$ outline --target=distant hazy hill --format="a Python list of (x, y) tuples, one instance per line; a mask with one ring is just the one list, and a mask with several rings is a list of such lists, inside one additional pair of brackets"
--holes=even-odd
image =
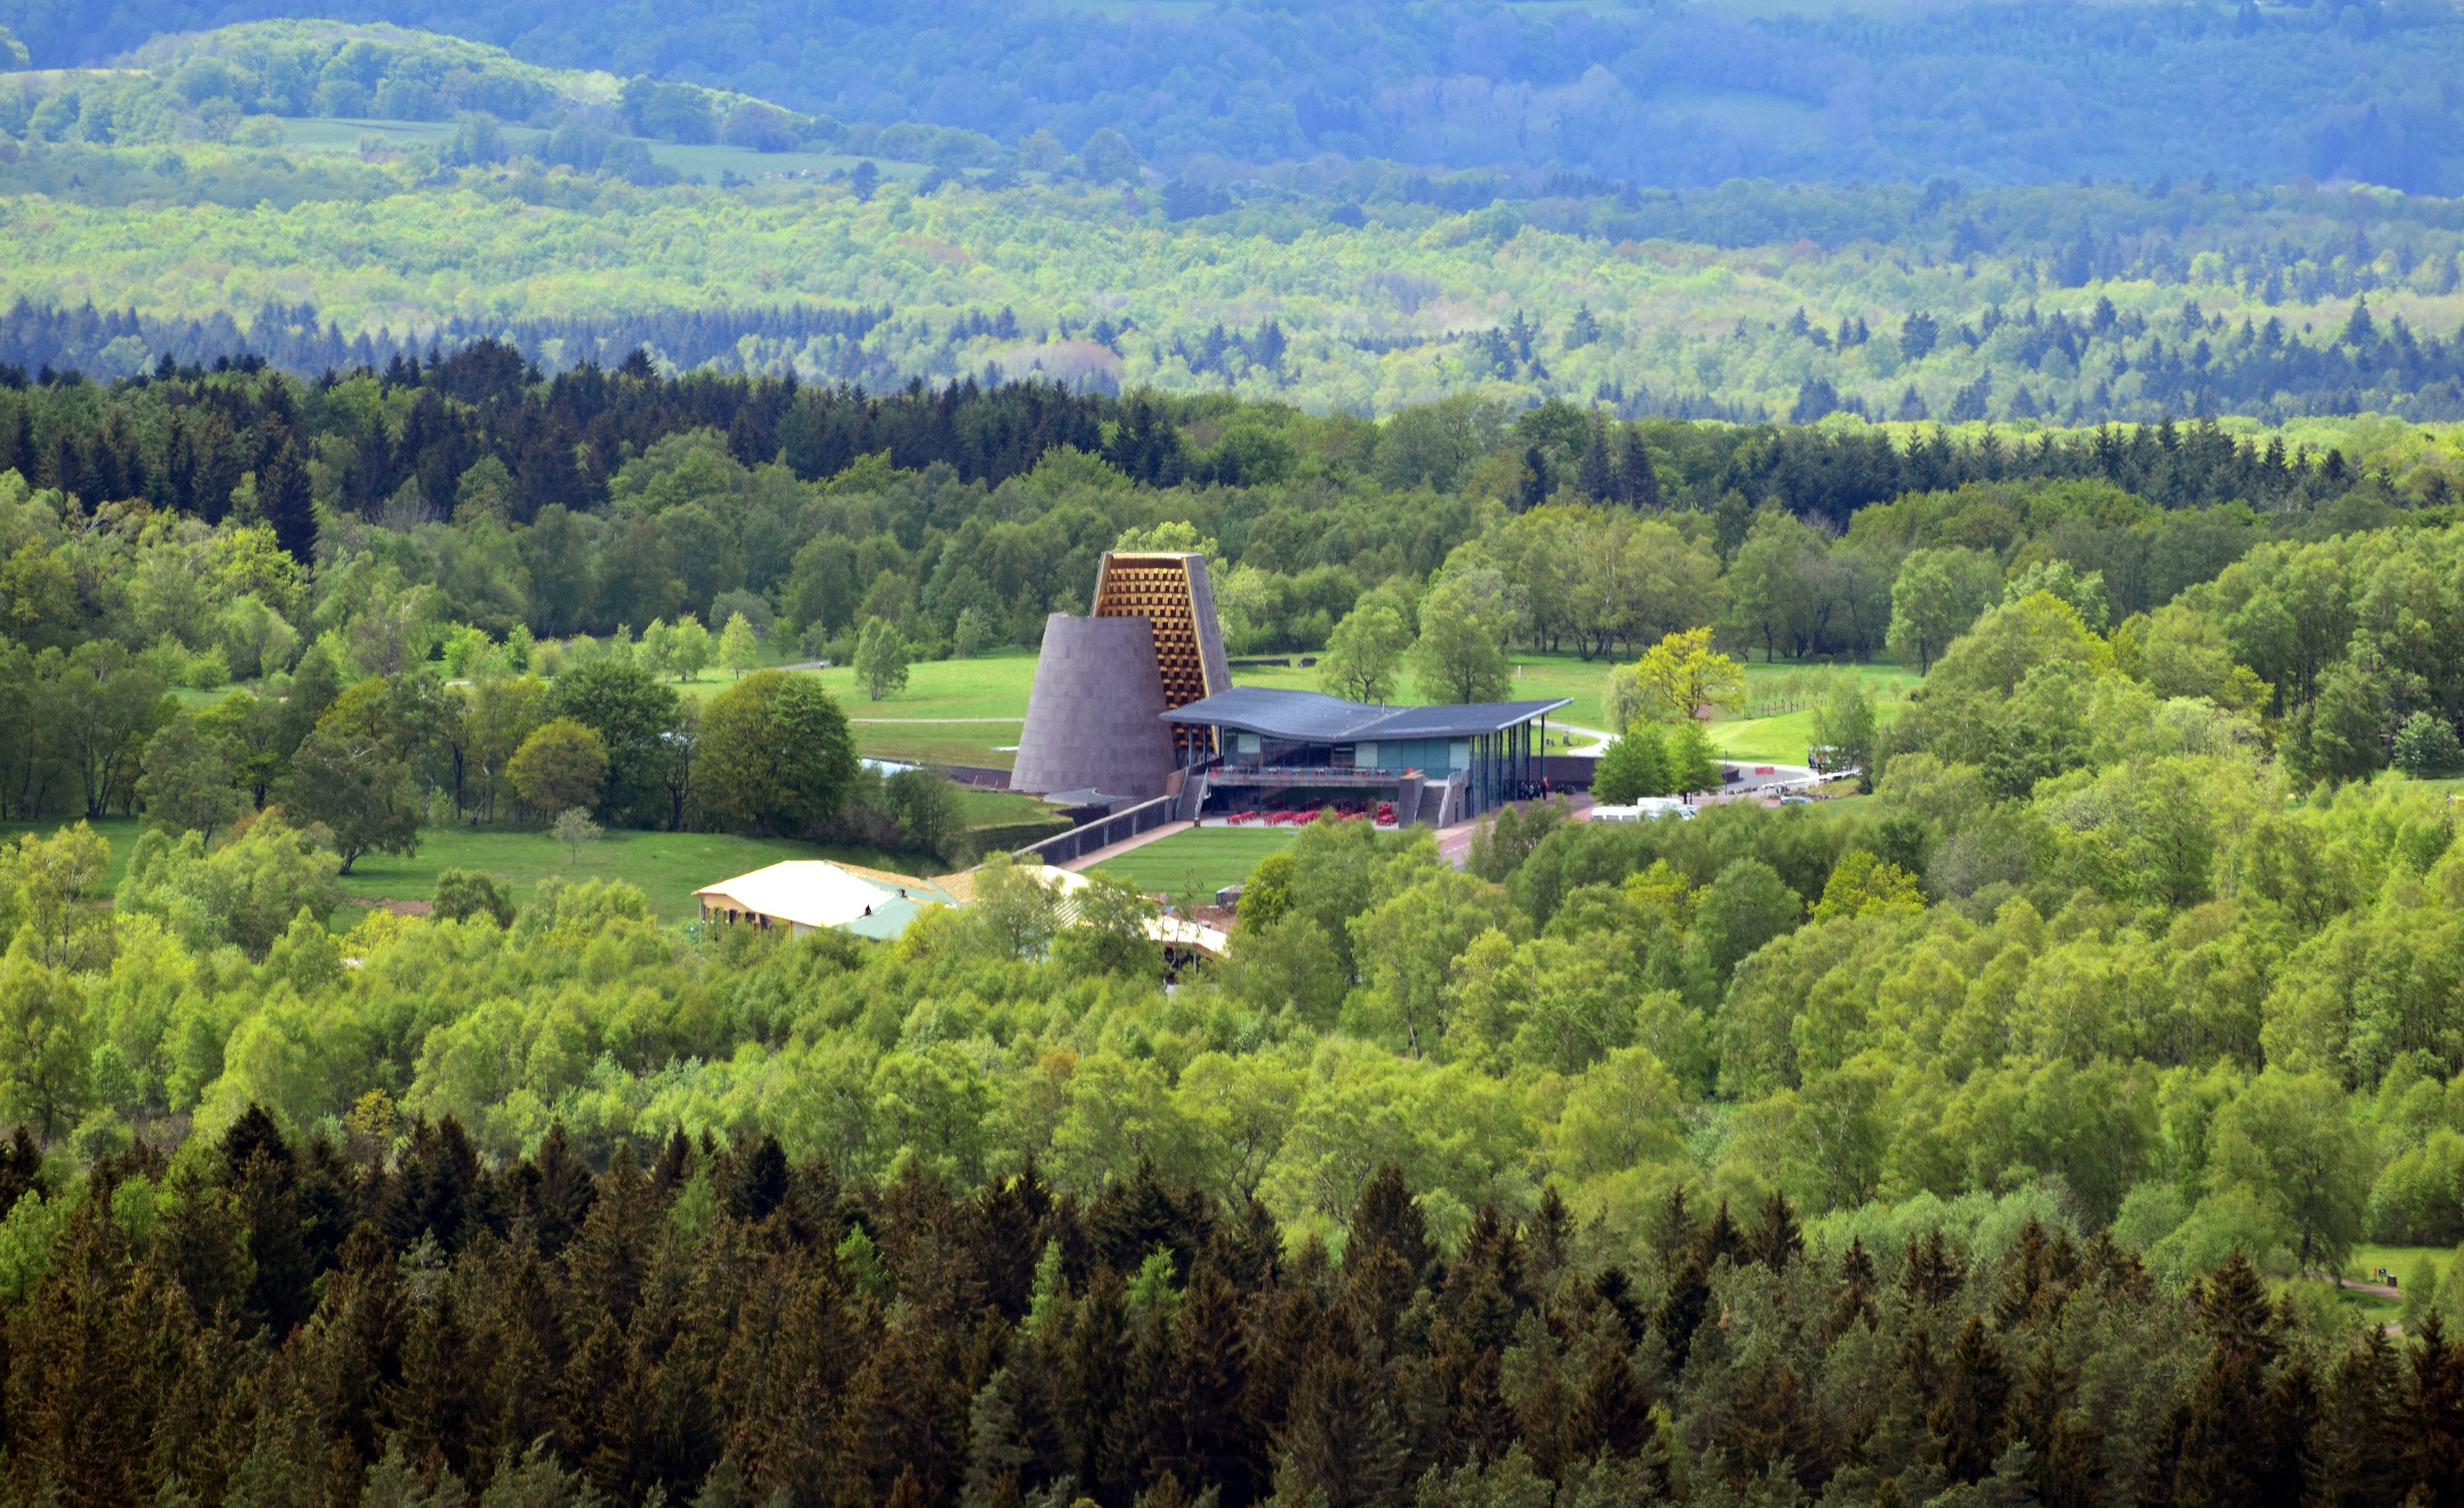
[[(2424, 0), (2288, 7), (2023, 5), (1938, 10), (1882, 5), (1739, 19), (1739, 8), (1305, 4), (1040, 6), (976, 0), (882, 6), (867, 0), (302, 0), (298, 10), (454, 32), (547, 66), (703, 82), (849, 122), (930, 121), (1017, 142), (1044, 129), (1069, 152), (1107, 127), (1160, 164), (1379, 158), (1444, 167), (1552, 167), (1670, 186), (1749, 177), (2043, 182), (2093, 178), (2350, 179), (2427, 192), (2464, 188), (2464, 25), (2453, 7)], [(156, 34), (277, 15), (282, 0), (0, 0), (0, 20), (27, 41), (36, 66), (98, 62), (137, 49)]]

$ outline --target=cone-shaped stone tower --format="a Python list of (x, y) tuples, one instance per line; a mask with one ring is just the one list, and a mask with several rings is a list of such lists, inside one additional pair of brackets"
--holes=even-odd
[(1012, 789), (1044, 793), (1092, 789), (1111, 798), (1143, 798), (1163, 795), (1176, 766), (1212, 753), (1212, 748), (1179, 747), (1176, 739), (1205, 740), (1212, 732), (1202, 728), (1176, 732), (1160, 714), (1229, 688), (1230, 679), (1202, 555), (1114, 552), (1103, 557), (1089, 618), (1055, 614), (1048, 620), (1012, 777)]

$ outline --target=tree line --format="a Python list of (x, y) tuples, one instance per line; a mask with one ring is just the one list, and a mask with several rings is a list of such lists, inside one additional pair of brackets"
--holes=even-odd
[(498, 1165), (477, 1156), (453, 1120), (394, 1126), (371, 1101), (341, 1140), (293, 1140), (258, 1111), (171, 1156), (140, 1147), (70, 1183), (12, 1153), (11, 1202), (56, 1213), (7, 1261), (5, 1424), (11, 1490), (89, 1503), (317, 1501), (1023, 1503), (1614, 1503), (1728, 1501), (1749, 1492), (1929, 1502), (1947, 1493), (2057, 1503), (2438, 1499), (2464, 1487), (2455, 1344), (2433, 1319), (2418, 1336), (2321, 1339), (2289, 1328), (2255, 1271), (2232, 1258), (2184, 1300), (2153, 1284), (2125, 1250), (2031, 1220), (1989, 1251), (1967, 1252), (1936, 1230), (1893, 1252), (1809, 1244), (1784, 1199), (1739, 1218), (1667, 1200), (1631, 1258), (1601, 1253), (1557, 1202), (1518, 1223), (1485, 1206), (1457, 1242), (1436, 1240), (1396, 1168), (1363, 1189), (1340, 1251), (1287, 1240), (1270, 1216), (1139, 1170), (1083, 1203), (1026, 1171), (973, 1188), (912, 1172), (883, 1185), (788, 1157), (778, 1142), (675, 1138), (594, 1170), (553, 1130), (534, 1155)]
[[(609, 17), (571, 4), (457, 12), (452, 24), (538, 64), (638, 75), (651, 69), (868, 125), (912, 117), (1018, 151), (1075, 152), (1098, 132), (1160, 162), (1217, 155), (1245, 165), (1369, 159), (1474, 169), (1590, 174), (1654, 185), (1926, 178), (1961, 173), (2018, 184), (2213, 174), (2227, 182), (2347, 179), (2428, 195), (2448, 187), (2456, 143), (2436, 94), (2459, 46), (2453, 19), (2432, 10), (2249, 8), (2150, 17), (2012, 15), (1969, 9), (1885, 23), (1866, 16), (1750, 20), (1659, 13), (1613, 16), (1501, 12), (1471, 28), (1351, 5), (1302, 19), (1264, 6), (1206, 18), (1161, 15), (1089, 29), (1067, 17), (971, 6), (923, 21), (834, 5), (822, 11), (705, 0), (671, 15)], [(251, 6), (191, 2), (140, 16), (84, 0), (16, 0), (5, 16), (44, 69), (107, 61), (163, 33), (191, 33), (264, 14)], [(435, 109), (442, 71), (378, 66), (301, 76), (288, 93), (325, 115), (356, 102), (393, 114)], [(1786, 118), (1833, 114), (1822, 131), (1773, 130), (1765, 117), (1693, 103), (1683, 91), (1750, 91)], [(433, 12), (392, 3), (352, 0), (322, 11), (338, 20), (434, 24)], [(519, 109), (538, 70), (506, 59), (479, 73)], [(1962, 125), (1993, 145), (1980, 156), (1943, 144)], [(2002, 79), (1991, 91), (1933, 89), (1916, 79)], [(2195, 95), (2177, 87), (2184, 76), (2226, 81)], [(946, 81), (917, 94), (913, 76)]]

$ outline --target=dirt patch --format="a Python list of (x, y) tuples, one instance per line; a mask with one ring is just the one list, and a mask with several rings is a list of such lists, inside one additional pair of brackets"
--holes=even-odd
[(383, 910), (408, 917), (429, 918), (433, 911), (433, 902), (426, 900), (399, 900), (377, 897), (347, 897), (346, 903), (375, 910)]

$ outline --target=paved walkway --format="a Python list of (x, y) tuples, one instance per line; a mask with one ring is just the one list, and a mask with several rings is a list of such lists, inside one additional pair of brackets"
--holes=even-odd
[[(1462, 868), (1467, 862), (1472, 837), (1487, 820), (1495, 815), (1494, 811), (1480, 817), (1438, 830), (1436, 836), (1441, 857), (1453, 867)], [(1595, 803), (1588, 793), (1561, 792), (1551, 798), (1566, 809), (1567, 820), (1571, 821), (1586, 820), (1589, 808)]]
[(1198, 824), (1187, 821), (1174, 821), (1156, 827), (1119, 842), (1106, 846), (1063, 863), (1058, 867), (1073, 871), (1082, 871), (1174, 834), (1194, 828)]

